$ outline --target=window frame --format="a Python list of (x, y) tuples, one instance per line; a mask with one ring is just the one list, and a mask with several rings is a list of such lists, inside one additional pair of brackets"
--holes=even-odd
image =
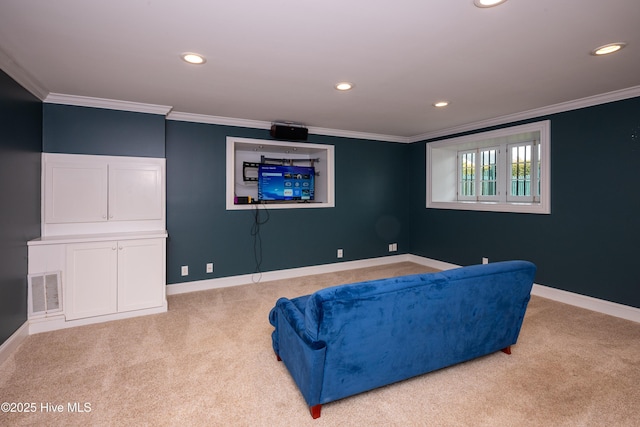
[[(458, 156), (457, 161), (458, 169), (457, 178), (458, 182), (457, 189), (457, 201), (500, 201), (500, 196), (499, 189), (501, 186), (502, 176), (498, 173), (495, 180), (484, 180), (484, 153), (495, 151), (495, 162), (496, 172), (502, 169), (498, 166), (503, 163), (501, 149), (499, 146), (494, 146), (490, 147), (486, 147), (462, 150), (457, 153)], [(470, 154), (474, 154), (474, 166), (473, 183), (472, 187), (474, 190), (472, 195), (466, 195), (462, 184), (470, 182), (470, 180), (463, 180), (463, 157)], [(496, 194), (492, 195), (483, 194), (483, 184), (486, 182), (495, 182), (496, 188)]]
[[(426, 143), (426, 208), (524, 213), (551, 214), (550, 173), (550, 150), (551, 146), (550, 129), (550, 119), (522, 125), (512, 126), (486, 132), (481, 132), (460, 137)], [(533, 156), (535, 167), (531, 167), (531, 186), (537, 190), (538, 179), (540, 193), (529, 196), (511, 196), (511, 146), (532, 144), (532, 154), (537, 145), (540, 154), (537, 159)], [(497, 158), (498, 166), (497, 186), (499, 195), (494, 196), (480, 196), (482, 171), (478, 169), (481, 165), (480, 152), (498, 148)], [(476, 180), (474, 196), (461, 196), (460, 178), (462, 164), (458, 157), (461, 153), (466, 153), (476, 151), (475, 159), (476, 165), (475, 174)], [(540, 166), (538, 175), (538, 161)]]
[[(530, 195), (514, 195), (510, 190), (506, 195), (508, 202), (522, 202), (535, 203), (541, 198), (538, 189), (538, 168), (537, 166), (540, 162), (540, 152), (539, 154), (540, 145), (537, 140), (527, 142), (507, 144), (507, 170), (512, 169), (514, 164), (512, 160), (512, 148), (530, 146), (531, 157), (530, 176)], [(507, 188), (511, 190), (513, 189), (513, 177), (512, 172), (507, 184)]]
[[(458, 151), (457, 165), (458, 169), (457, 174), (457, 196), (458, 200), (472, 201), (476, 200), (478, 192), (477, 178), (478, 164), (478, 150), (464, 150), (459, 152)], [(472, 163), (473, 171), (473, 178), (470, 180), (461, 179), (464, 173), (463, 158), (468, 155), (472, 155), (473, 157), (472, 161), (467, 163)], [(474, 194), (468, 195), (465, 187), (472, 190)], [(471, 184), (466, 186), (465, 184)]]

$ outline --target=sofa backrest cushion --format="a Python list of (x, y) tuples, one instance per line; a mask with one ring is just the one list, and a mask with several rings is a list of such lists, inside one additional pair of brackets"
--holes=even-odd
[(530, 295), (536, 268), (534, 264), (526, 261), (508, 261), (447, 270), (439, 273), (419, 274), (364, 282), (327, 288), (317, 291), (305, 302), (305, 331), (312, 341), (324, 341), (327, 345), (323, 394), (327, 401), (350, 395), (350, 391), (360, 389), (368, 381), (372, 388), (497, 351), (516, 342)]

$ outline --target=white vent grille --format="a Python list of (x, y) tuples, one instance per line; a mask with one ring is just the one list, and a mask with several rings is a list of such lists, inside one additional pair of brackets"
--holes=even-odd
[(52, 272), (48, 273), (34, 274), (28, 276), (29, 281), (28, 292), (29, 317), (39, 316), (62, 311), (61, 285), (60, 272)]

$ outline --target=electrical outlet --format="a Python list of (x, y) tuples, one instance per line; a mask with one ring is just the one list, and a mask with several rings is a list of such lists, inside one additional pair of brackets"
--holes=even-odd
[(187, 276), (189, 274), (188, 269), (189, 271), (188, 266), (181, 266), (181, 275), (183, 276)]
[(487, 257), (483, 257), (482, 260), (482, 264), (487, 264), (489, 263), (489, 259)]
[(213, 263), (207, 263), (206, 266), (206, 272), (209, 273), (213, 273), (214, 269), (214, 267)]
[(343, 258), (343, 249), (338, 249), (337, 252), (337, 258)]
[(393, 243), (389, 245), (389, 251), (392, 252), (396, 252), (398, 249), (397, 243)]

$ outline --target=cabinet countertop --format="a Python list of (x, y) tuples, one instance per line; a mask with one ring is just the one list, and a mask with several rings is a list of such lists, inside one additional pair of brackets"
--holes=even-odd
[(157, 230), (155, 231), (145, 231), (114, 233), (92, 234), (73, 235), (45, 236), (34, 239), (27, 242), (28, 246), (39, 245), (64, 244), (72, 243), (93, 242), (101, 241), (126, 240), (160, 238), (167, 238), (168, 234), (166, 230)]

